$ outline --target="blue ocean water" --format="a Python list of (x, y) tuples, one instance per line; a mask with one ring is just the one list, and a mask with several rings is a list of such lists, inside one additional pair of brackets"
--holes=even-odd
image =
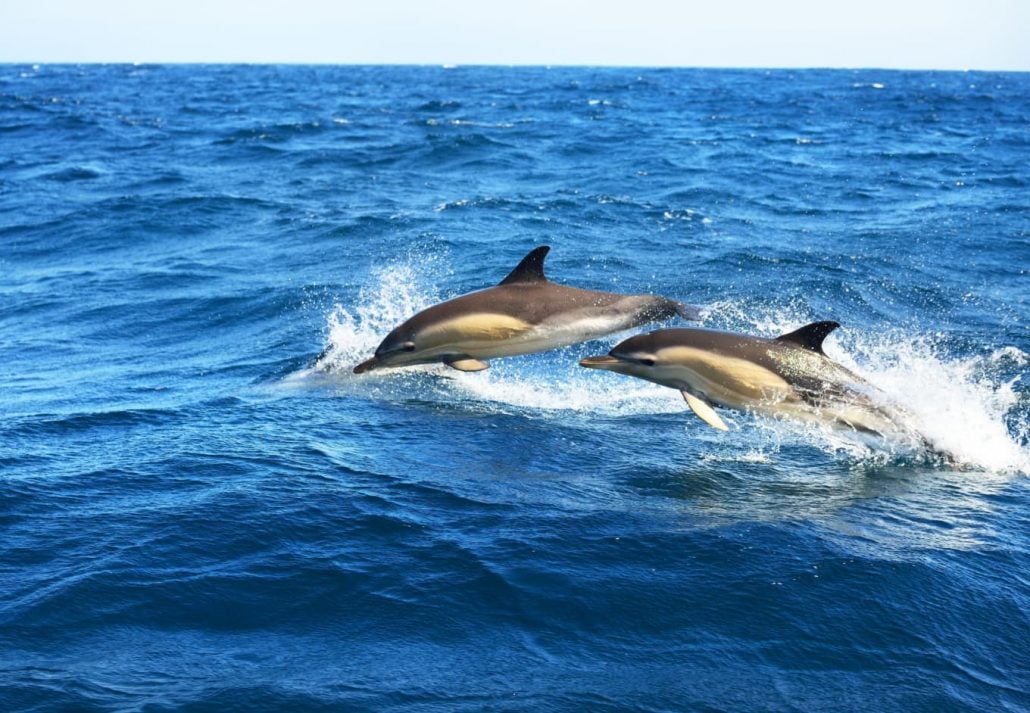
[[(13, 711), (546, 710), (1030, 710), (1030, 346), (1030, 75), (968, 72), (659, 70), (571, 68), (0, 65), (0, 709)], [(549, 277), (577, 287), (668, 295), (703, 307), (703, 326), (772, 336), (821, 318), (841, 321), (826, 350), (912, 413), (929, 439), (959, 462), (812, 426), (724, 411), (732, 431), (708, 429), (671, 389), (577, 367), (579, 357), (603, 353), (626, 334), (550, 353), (495, 361), (488, 372), (460, 373), (440, 367), (352, 375), (392, 326), (432, 302), (496, 283), (535, 245), (550, 244)], [(311, 369), (313, 357), (331, 345), (333, 369)]]

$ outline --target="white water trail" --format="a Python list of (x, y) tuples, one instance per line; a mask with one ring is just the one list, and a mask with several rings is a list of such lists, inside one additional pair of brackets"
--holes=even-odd
[(360, 290), (356, 307), (352, 311), (337, 303), (328, 316), (327, 348), (316, 367), (329, 371), (344, 371), (370, 356), (388, 332), (414, 314), (441, 300), (438, 294), (425, 288), (426, 281), (411, 263), (384, 266), (372, 272), (372, 284)]
[(912, 416), (920, 433), (936, 448), (949, 454), (957, 463), (989, 470), (1030, 473), (1030, 452), (1027, 448), (1030, 425), (1025, 402), (1021, 407), (1017, 386), (1021, 375), (1003, 376), (1028, 365), (1027, 354), (1013, 347), (1000, 347), (980, 356), (949, 357), (942, 354), (936, 336), (899, 333), (861, 334), (854, 335), (855, 350), (848, 354), (836, 347), (828, 352), (835, 360), (860, 373)]

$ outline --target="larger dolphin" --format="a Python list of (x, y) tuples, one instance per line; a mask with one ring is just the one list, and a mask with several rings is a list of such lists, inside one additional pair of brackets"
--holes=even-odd
[(783, 415), (804, 420), (826, 421), (862, 432), (891, 437), (910, 437), (924, 445), (928, 443), (906, 423), (906, 417), (872, 398), (876, 391), (860, 377), (826, 357), (821, 346), (825, 337), (840, 325), (835, 321), (820, 321), (772, 339), (704, 329), (664, 329), (632, 337), (615, 346), (607, 356), (588, 357), (580, 361), (581, 366), (623, 373), (679, 390), (695, 414), (715, 429), (729, 430), (714, 407), (746, 410), (767, 415)]
[(407, 320), (388, 334), (376, 350), (373, 357), (355, 366), (354, 373), (362, 373), (375, 369), (441, 362), (461, 371), (477, 371), (489, 368), (485, 360), (550, 350), (678, 315), (690, 319), (697, 319), (696, 310), (673, 300), (653, 295), (628, 295), (587, 290), (553, 283), (545, 278), (543, 264), (550, 247), (540, 246), (531, 251), (499, 285), (464, 295), (430, 307)]

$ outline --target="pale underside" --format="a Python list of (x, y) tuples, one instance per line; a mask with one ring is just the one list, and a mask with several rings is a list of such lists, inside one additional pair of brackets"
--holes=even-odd
[(551, 318), (539, 324), (531, 324), (510, 315), (491, 313), (474, 313), (446, 320), (422, 330), (417, 336), (417, 358), (422, 361), (456, 355), (464, 355), (478, 359), (492, 359), (560, 348), (606, 335), (632, 326), (633, 314), (599, 315), (588, 310), (578, 310)]
[(758, 404), (771, 405), (797, 398), (793, 388), (785, 379), (766, 368), (746, 359), (723, 356), (710, 351), (688, 347), (671, 347), (660, 351), (658, 364), (653, 368), (657, 381), (675, 388), (683, 388), (703, 396), (716, 404), (738, 409), (753, 408)]
[[(808, 421), (833, 421), (860, 430), (886, 434), (906, 428), (903, 423), (872, 403), (866, 396), (845, 387), (838, 390), (833, 396), (816, 400), (803, 398), (788, 380), (765, 367), (746, 359), (729, 357), (704, 350), (685, 347), (674, 347), (661, 350), (661, 362), (653, 368), (654, 381), (699, 396), (715, 405), (773, 416), (785, 416)], [(712, 416), (700, 405), (688, 398), (687, 402), (699, 417), (718, 429), (721, 420)]]

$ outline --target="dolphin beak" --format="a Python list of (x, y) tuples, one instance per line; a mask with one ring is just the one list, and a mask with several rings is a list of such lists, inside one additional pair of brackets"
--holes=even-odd
[(380, 365), (380, 363), (377, 357), (373, 356), (373, 357), (357, 365), (353, 368), (353, 372), (357, 374), (361, 374), (376, 368)]
[(611, 356), (606, 355), (604, 356), (593, 356), (584, 358), (579, 362), (582, 367), (606, 370), (610, 370), (614, 366), (620, 364), (621, 360)]

